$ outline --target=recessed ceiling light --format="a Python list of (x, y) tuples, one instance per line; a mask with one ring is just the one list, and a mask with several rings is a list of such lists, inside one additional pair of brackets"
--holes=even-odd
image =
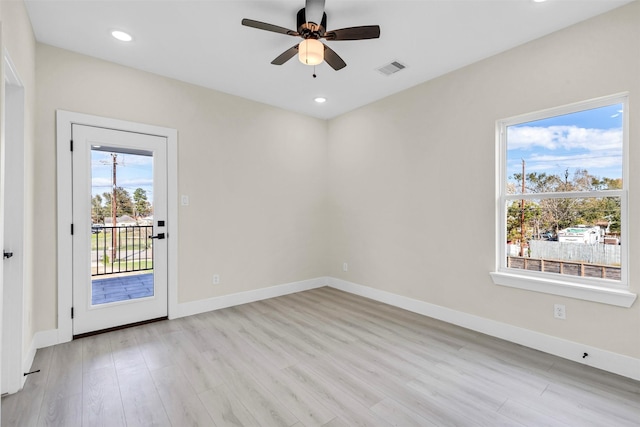
[(327, 99), (323, 97), (318, 97), (314, 98), (314, 100), (316, 103), (323, 103), (327, 101)]
[(133, 41), (132, 40), (132, 36), (129, 34), (125, 32), (117, 30), (111, 31), (111, 35), (118, 40), (125, 42)]
[(538, 3), (544, 2), (547, 0), (532, 0), (533, 2)]

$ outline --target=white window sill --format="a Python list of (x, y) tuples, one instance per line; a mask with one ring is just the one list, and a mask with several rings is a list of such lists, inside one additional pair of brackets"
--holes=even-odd
[(548, 278), (533, 277), (528, 275), (502, 272), (492, 272), (490, 274), (495, 284), (498, 285), (528, 290), (596, 302), (628, 308), (631, 307), (636, 299), (637, 295), (627, 290), (608, 288), (584, 284), (579, 284)]

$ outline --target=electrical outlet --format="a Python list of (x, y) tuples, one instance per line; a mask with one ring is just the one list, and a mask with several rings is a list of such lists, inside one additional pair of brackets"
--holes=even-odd
[(344, 262), (343, 265), (342, 269), (343, 269), (344, 272), (347, 272), (348, 270), (348, 263)]
[(181, 205), (184, 206), (188, 206), (189, 204), (189, 196), (187, 195), (182, 195), (181, 198)]
[(566, 319), (566, 309), (565, 305), (561, 304), (554, 304), (554, 317), (560, 319)]
[(218, 274), (214, 274), (213, 277), (213, 284), (216, 285), (220, 284), (220, 275)]

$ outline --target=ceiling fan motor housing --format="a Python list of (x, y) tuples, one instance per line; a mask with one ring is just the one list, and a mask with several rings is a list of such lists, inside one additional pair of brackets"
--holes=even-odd
[(326, 27), (327, 18), (326, 13), (323, 13), (322, 19), (320, 24), (315, 23), (306, 21), (305, 8), (303, 8), (298, 11), (297, 16), (297, 30), (300, 36), (305, 39), (318, 39), (325, 35)]

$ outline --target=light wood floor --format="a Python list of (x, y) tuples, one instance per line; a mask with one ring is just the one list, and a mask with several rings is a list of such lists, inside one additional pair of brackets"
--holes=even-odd
[(332, 289), (324, 288), (176, 320), (160, 322), (73, 341), (38, 351), (33, 368), (42, 371), (29, 377), (23, 392), (2, 398), (2, 426), (12, 426), (218, 426), (476, 426), (640, 426), (640, 383)]

